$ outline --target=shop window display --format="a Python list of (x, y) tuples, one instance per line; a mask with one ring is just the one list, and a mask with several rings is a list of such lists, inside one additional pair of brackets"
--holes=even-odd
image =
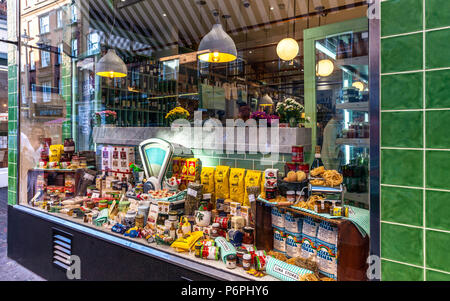
[[(339, 6), (328, 16), (323, 9), (318, 20), (317, 9), (310, 3), (304, 7), (294, 5), (271, 7), (271, 1), (261, 0), (235, 10), (226, 2), (207, 1), (208, 6), (196, 1), (109, 1), (89, 0), (54, 4), (44, 1), (40, 4), (46, 19), (40, 19), (40, 28), (30, 28), (29, 39), (20, 50), (24, 61), (37, 51), (41, 53), (41, 69), (32, 59), (20, 74), (24, 84), (20, 114), (21, 137), (19, 201), (21, 205), (154, 248), (252, 280), (317, 281), (366, 280), (366, 260), (369, 252), (368, 197), (360, 196), (367, 191), (367, 152), (364, 145), (354, 144), (352, 139), (367, 142), (369, 126), (364, 105), (368, 103), (367, 29), (331, 35), (316, 41), (313, 53), (307, 51), (300, 33), (319, 28), (325, 22), (338, 23), (365, 17), (366, 5)], [(247, 139), (240, 140), (239, 134), (231, 141), (232, 153), (222, 145), (205, 149), (208, 132), (205, 128), (211, 122), (223, 127), (231, 122), (238, 125), (237, 119), (268, 128), (272, 136), (265, 144), (277, 150), (276, 159), (265, 159), (263, 146), (251, 152), (252, 128), (246, 127)], [(287, 17), (296, 34), (290, 42), (298, 45), (298, 54), (291, 61), (280, 59), (279, 41), (286, 39), (286, 29), (281, 25)], [(306, 66), (312, 59), (318, 65), (313, 77), (315, 97), (311, 99), (305, 89)], [(183, 136), (179, 122), (193, 131), (200, 126), (203, 137), (197, 145), (195, 136)], [(211, 29), (220, 30), (222, 39), (202, 40)], [(23, 12), (20, 21), (26, 24), (39, 16)], [(263, 144), (260, 133), (256, 139), (258, 146)], [(229, 144), (229, 134), (219, 137)], [(106, 59), (112, 52), (115, 61)], [(64, 266), (64, 257), (56, 259)]]

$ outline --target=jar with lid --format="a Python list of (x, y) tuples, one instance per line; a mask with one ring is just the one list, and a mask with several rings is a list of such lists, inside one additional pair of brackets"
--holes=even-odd
[(203, 194), (203, 197), (201, 203), (207, 204), (206, 205), (208, 209), (206, 210), (210, 211), (214, 208), (212, 208), (211, 198), (211, 194)]
[(211, 238), (213, 238), (213, 239), (218, 237), (219, 235), (220, 228), (220, 224), (218, 223), (213, 223), (212, 225), (211, 234)]
[(69, 158), (71, 158), (75, 152), (75, 143), (73, 139), (74, 138), (66, 138), (64, 141), (64, 153), (68, 155)]
[(296, 198), (295, 195), (296, 197), (296, 192), (294, 191), (287, 191), (286, 194), (286, 198), (288, 202), (295, 202)]
[(244, 235), (242, 243), (245, 245), (253, 245), (254, 243), (254, 237), (253, 232), (254, 234), (254, 229), (250, 227), (245, 227), (243, 228), (244, 232)]
[(229, 269), (235, 269), (236, 267), (236, 255), (232, 254), (229, 255), (225, 258), (226, 262), (226, 267)]
[(81, 157), (79, 158), (80, 160), (80, 167), (83, 168), (87, 168), (87, 158), (85, 157)]
[(250, 254), (244, 254), (243, 257), (243, 263), (242, 265), (244, 270), (248, 271), (249, 269), (250, 271), (251, 265), (251, 260), (252, 258)]
[(51, 138), (41, 138), (40, 141), (41, 147), (40, 158), (44, 161), (49, 161), (50, 150), (50, 146), (52, 142)]

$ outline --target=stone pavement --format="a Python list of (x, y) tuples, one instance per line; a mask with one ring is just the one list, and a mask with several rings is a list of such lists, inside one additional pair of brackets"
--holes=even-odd
[(7, 257), (7, 188), (1, 188), (0, 191), (0, 281), (41, 281), (46, 280), (33, 273)]

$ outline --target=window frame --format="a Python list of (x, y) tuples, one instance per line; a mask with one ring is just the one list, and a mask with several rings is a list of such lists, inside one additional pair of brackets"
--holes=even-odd
[[(50, 33), (50, 15), (48, 14), (44, 14), (46, 15), (39, 16), (39, 32), (41, 35), (44, 34)], [(47, 28), (48, 26), (47, 31), (43, 32), (43, 28), (42, 21), (43, 19), (47, 19), (48, 21)]]

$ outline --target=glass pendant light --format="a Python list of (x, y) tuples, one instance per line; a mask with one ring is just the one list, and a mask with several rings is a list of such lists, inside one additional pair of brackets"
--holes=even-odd
[[(283, 39), (278, 43), (276, 51), (279, 58), (285, 61), (291, 61), (295, 58), (296, 58), (300, 50), (298, 42), (294, 39), (289, 37), (284, 39)], [(294, 1), (294, 15), (295, 17), (296, 9), (296, 1)], [(293, 33), (295, 39), (295, 22), (294, 20), (293, 29)], [(289, 34), (289, 24), (288, 26), (288, 36)]]
[[(115, 49), (109, 49), (106, 55), (103, 56), (96, 64), (96, 75), (103, 77), (113, 78), (117, 78), (126, 77), (128, 72), (126, 64), (123, 61), (116, 53)], [(114, 17), (114, 21), (112, 27), (111, 32), (109, 36), (110, 37), (113, 31), (114, 25), (115, 27), (116, 17), (115, 13), (113, 10)]]
[[(321, 61), (320, 59), (316, 65), (316, 75), (322, 77), (327, 77), (331, 75), (334, 71), (335, 67), (333, 62), (329, 59), (322, 59)], [(318, 7), (315, 9), (319, 11), (319, 28), (321, 25), (321, 16), (326, 16), (326, 14), (323, 14), (323, 7)]]
[(322, 77), (327, 77), (331, 75), (333, 73), (334, 69), (334, 64), (331, 60), (327, 59), (323, 59), (318, 62), (316, 68), (316, 75)]
[(299, 47), (298, 43), (295, 39), (289, 38), (285, 38), (278, 43), (277, 48), (277, 53), (280, 58), (281, 59), (285, 61), (290, 61), (294, 59), (298, 55), (299, 51)]
[(354, 87), (361, 91), (364, 91), (365, 87), (364, 83), (361, 82), (361, 81), (357, 81), (353, 83), (352, 86), (353, 87)]
[(199, 47), (198, 52), (206, 52), (198, 56), (199, 60), (210, 63), (226, 63), (231, 62), (237, 59), (237, 51), (236, 46), (233, 40), (224, 30), (221, 24), (220, 23), (213, 25), (212, 29), (202, 40)]

